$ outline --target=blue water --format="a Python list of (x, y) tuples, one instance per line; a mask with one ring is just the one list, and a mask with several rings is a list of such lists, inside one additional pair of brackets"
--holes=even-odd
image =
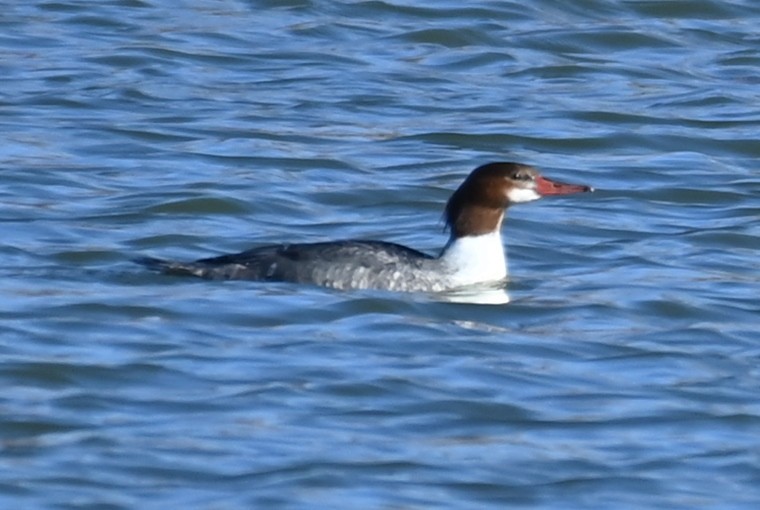
[[(526, 508), (758, 508), (760, 504), (760, 262), (760, 141), (760, 5), (751, 0), (444, 2), (423, 8), (382, 1), (62, 1), (6, 4), (0, 17), (0, 219), (3, 235), (0, 244), (0, 507), (5, 508), (285, 508), (289, 509)], [(549, 199), (511, 209), (504, 230), (510, 264), (510, 305), (449, 304), (422, 296), (376, 292), (342, 292), (285, 284), (205, 281), (155, 275), (129, 262), (135, 256), (198, 258), (273, 242), (363, 237), (399, 242), (433, 253), (446, 241), (440, 214), (448, 196), (474, 166), (499, 159), (531, 163), (555, 179), (595, 186), (595, 194)]]

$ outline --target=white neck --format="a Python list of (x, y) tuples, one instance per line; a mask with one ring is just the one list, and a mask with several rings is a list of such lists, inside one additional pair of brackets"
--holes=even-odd
[(497, 230), (487, 234), (476, 236), (466, 236), (452, 239), (444, 249), (440, 259), (445, 265), (450, 275), (453, 285), (458, 287), (501, 280), (507, 277), (506, 259), (500, 231)]

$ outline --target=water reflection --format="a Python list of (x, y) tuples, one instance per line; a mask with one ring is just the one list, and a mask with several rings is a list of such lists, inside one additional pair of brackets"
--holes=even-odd
[(464, 287), (459, 289), (436, 294), (432, 298), (442, 301), (456, 303), (498, 305), (507, 304), (511, 301), (506, 288), (506, 281), (501, 281), (484, 285)]

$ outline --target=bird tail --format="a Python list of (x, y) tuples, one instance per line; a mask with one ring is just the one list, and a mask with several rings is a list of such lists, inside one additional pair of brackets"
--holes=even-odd
[(172, 263), (166, 260), (152, 257), (140, 257), (131, 260), (135, 263), (144, 266), (149, 269), (162, 272), (166, 271), (171, 267)]
[(150, 257), (141, 257), (132, 260), (136, 263), (146, 267), (149, 269), (163, 273), (173, 275), (207, 277), (208, 268), (194, 263), (186, 263)]

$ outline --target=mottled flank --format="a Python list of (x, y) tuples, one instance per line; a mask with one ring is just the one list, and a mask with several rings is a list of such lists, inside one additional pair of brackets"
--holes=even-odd
[(397, 244), (375, 241), (340, 241), (327, 243), (293, 244), (261, 247), (234, 254), (204, 259), (186, 263), (147, 258), (136, 261), (142, 264), (169, 274), (194, 276), (217, 280), (240, 279), (263, 281), (283, 281), (314, 284), (337, 289), (355, 289), (384, 288), (397, 291), (432, 291), (444, 289), (438, 282), (443, 267), (442, 260)]

